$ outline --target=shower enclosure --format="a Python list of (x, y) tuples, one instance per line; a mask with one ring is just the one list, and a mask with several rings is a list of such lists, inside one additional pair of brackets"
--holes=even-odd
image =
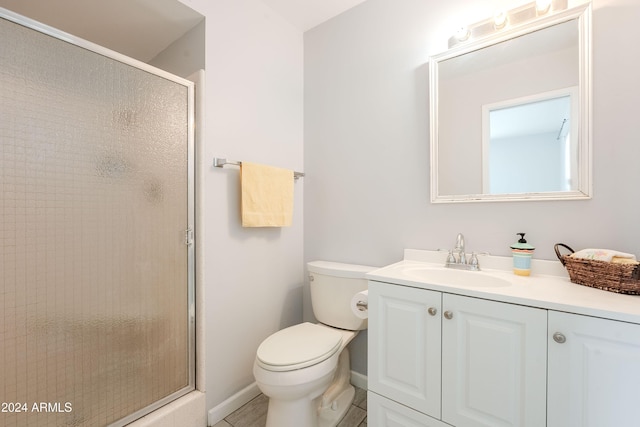
[(194, 389), (194, 210), (193, 83), (0, 9), (0, 406), (0, 426), (121, 426)]

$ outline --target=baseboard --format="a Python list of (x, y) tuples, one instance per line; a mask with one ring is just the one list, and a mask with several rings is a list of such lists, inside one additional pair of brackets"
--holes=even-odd
[(260, 394), (260, 391), (256, 383), (254, 382), (218, 405), (208, 411), (208, 426), (213, 426)]
[(367, 390), (368, 386), (368, 378), (367, 376), (354, 371), (351, 371), (351, 384), (355, 386), (364, 390)]

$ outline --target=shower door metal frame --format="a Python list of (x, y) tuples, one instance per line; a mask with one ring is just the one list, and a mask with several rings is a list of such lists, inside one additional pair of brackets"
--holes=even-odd
[(187, 248), (187, 291), (188, 359), (189, 381), (187, 386), (109, 425), (109, 427), (118, 427), (126, 425), (183, 396), (195, 389), (195, 83), (140, 61), (78, 37), (0, 7), (0, 17), (7, 20), (68, 43), (173, 82), (185, 86), (187, 90), (187, 124), (188, 128), (187, 137), (187, 157), (188, 161), (187, 170), (187, 229), (185, 229), (185, 244)]

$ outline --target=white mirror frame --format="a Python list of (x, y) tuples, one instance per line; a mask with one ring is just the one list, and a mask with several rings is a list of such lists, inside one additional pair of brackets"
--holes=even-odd
[[(430, 175), (431, 203), (438, 203), (514, 201), (559, 200), (571, 200), (590, 199), (592, 192), (592, 172), (591, 117), (592, 112), (591, 99), (592, 86), (591, 75), (591, 4), (587, 3), (576, 7), (549, 15), (511, 29), (505, 29), (485, 38), (459, 45), (445, 52), (430, 58)], [(438, 185), (438, 63), (453, 58), (536, 31), (571, 20), (577, 20), (579, 35), (579, 77), (578, 91), (580, 99), (578, 133), (579, 143), (579, 183), (576, 191), (496, 194), (475, 194), (455, 195), (439, 194)]]

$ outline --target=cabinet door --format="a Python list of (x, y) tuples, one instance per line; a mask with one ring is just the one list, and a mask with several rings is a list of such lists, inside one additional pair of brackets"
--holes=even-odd
[(441, 352), (441, 294), (437, 292), (370, 281), (368, 291), (369, 298), (368, 349), (368, 388), (373, 391), (436, 418), (440, 418)]
[(549, 330), (548, 427), (598, 427), (602, 426), (633, 427), (640, 425), (638, 414), (640, 403), (640, 325), (564, 313), (549, 311)]
[(546, 422), (546, 355), (547, 315), (546, 310), (447, 294), (443, 294), (442, 352), (442, 421), (457, 426), (473, 427), (526, 426), (535, 427), (544, 426)]
[(367, 422), (369, 426), (376, 427), (450, 427), (450, 426), (400, 404), (369, 391), (367, 398)]

